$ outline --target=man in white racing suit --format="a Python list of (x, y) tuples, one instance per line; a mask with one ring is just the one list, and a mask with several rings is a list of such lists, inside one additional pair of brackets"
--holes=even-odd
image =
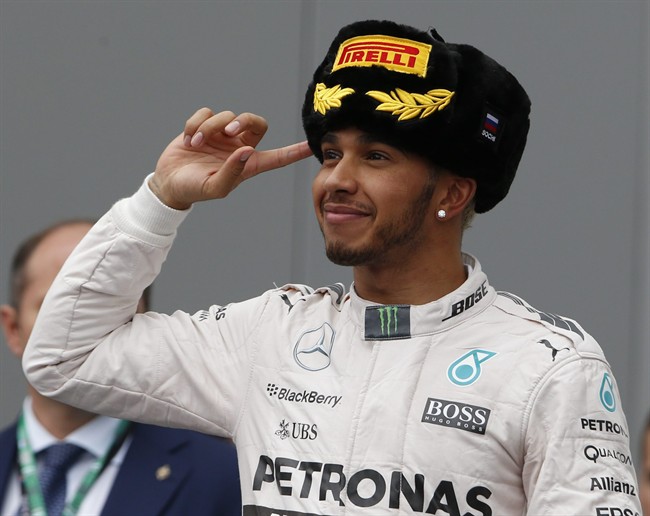
[[(28, 378), (42, 393), (100, 413), (163, 425), (184, 427), (233, 438), (238, 448), (245, 515), (426, 514), (475, 515), (505, 514), (625, 516), (640, 515), (637, 484), (628, 445), (628, 430), (614, 376), (597, 342), (574, 320), (536, 310), (515, 295), (495, 291), (475, 258), (461, 252), (462, 231), (473, 214), (488, 211), (506, 195), (526, 144), (530, 103), (524, 90), (505, 68), (471, 46), (445, 43), (433, 29), (427, 32), (389, 22), (369, 21), (350, 24), (338, 33), (307, 91), (302, 117), (308, 141), (269, 151), (255, 150), (268, 127), (261, 116), (199, 109), (159, 158), (156, 170), (132, 197), (119, 201), (93, 228), (66, 264), (44, 302), (23, 361)], [(313, 154), (323, 163), (313, 185), (314, 206), (330, 260), (353, 267), (354, 283), (348, 294), (340, 284), (317, 289), (291, 284), (242, 302), (218, 305), (195, 314), (134, 314), (139, 295), (158, 273), (180, 225), (194, 202), (223, 197), (245, 179)]]

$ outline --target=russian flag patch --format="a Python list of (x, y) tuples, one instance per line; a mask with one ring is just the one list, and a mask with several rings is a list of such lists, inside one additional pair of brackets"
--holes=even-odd
[(504, 125), (504, 120), (502, 116), (493, 110), (487, 109), (484, 113), (481, 124), (479, 137), (483, 141), (493, 144), (497, 144)]
[(496, 134), (498, 127), (499, 123), (499, 119), (495, 116), (488, 112), (487, 114), (486, 112), (486, 117), (484, 123), (484, 128), (491, 132)]

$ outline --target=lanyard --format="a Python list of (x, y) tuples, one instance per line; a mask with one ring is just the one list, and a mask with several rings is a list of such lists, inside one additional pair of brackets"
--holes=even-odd
[[(17, 435), (18, 457), (23, 489), (26, 494), (31, 516), (47, 516), (47, 513), (39, 481), (35, 457), (28, 438), (23, 414), (20, 415), (17, 427)], [(128, 421), (121, 420), (116, 429), (112, 444), (106, 453), (97, 459), (83, 478), (79, 487), (74, 496), (64, 509), (63, 516), (75, 516), (89, 490), (107, 465), (117, 452), (126, 438), (130, 425)]]

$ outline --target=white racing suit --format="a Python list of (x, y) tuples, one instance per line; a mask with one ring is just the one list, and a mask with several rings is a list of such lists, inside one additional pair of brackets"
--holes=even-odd
[(598, 344), (574, 321), (534, 309), (514, 295), (495, 291), (473, 256), (464, 255), (469, 279), (459, 288), (437, 301), (418, 306), (374, 305), (337, 285), (314, 290), (304, 286), (285, 286), (243, 302), (214, 306), (191, 316), (186, 313), (133, 315), (141, 292), (157, 275), (185, 213), (161, 205), (145, 185), (133, 197), (118, 202), (93, 228), (66, 264), (46, 298), (23, 361), (30, 381), (44, 394), (91, 411), (155, 424), (189, 428), (234, 439), (238, 449), (245, 515), (371, 515), (424, 514), (451, 515), (555, 515), (632, 516), (641, 514), (629, 445), (628, 430), (614, 376)]

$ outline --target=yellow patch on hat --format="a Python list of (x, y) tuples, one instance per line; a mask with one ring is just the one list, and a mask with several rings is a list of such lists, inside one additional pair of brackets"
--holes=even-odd
[(375, 109), (379, 111), (385, 111), (397, 116), (399, 121), (412, 119), (417, 117), (424, 118), (437, 111), (444, 109), (450, 102), (455, 92), (444, 89), (434, 89), (429, 91), (425, 94), (413, 93), (398, 88), (388, 94), (380, 91), (369, 91), (365, 94), (367, 95), (380, 102), (380, 103)]
[(324, 83), (318, 83), (315, 88), (314, 95), (314, 111), (318, 112), (324, 115), (329, 109), (341, 106), (341, 99), (346, 96), (354, 93), (354, 89), (350, 88), (342, 88), (339, 84), (328, 89)]
[(348, 39), (340, 45), (333, 67), (332, 72), (345, 67), (359, 67), (382, 66), (390, 70), (425, 77), (430, 53), (432, 46), (428, 44), (407, 39), (383, 35), (366, 35)]

